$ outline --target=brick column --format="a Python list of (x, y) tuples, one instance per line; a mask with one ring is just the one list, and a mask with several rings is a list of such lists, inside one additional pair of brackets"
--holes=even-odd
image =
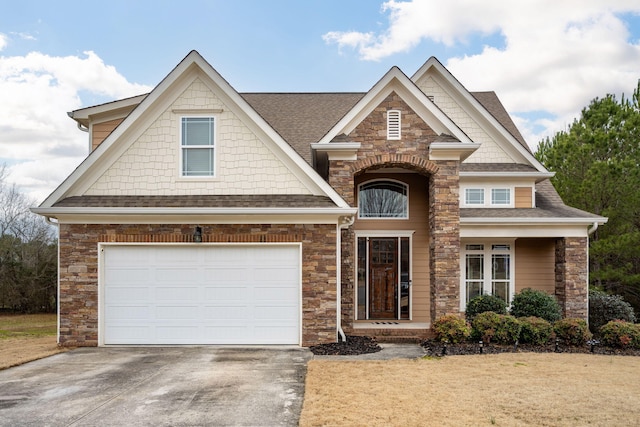
[(563, 315), (566, 317), (588, 319), (588, 238), (568, 237), (556, 240), (555, 259), (555, 294), (563, 310)]
[(459, 196), (459, 161), (448, 160), (436, 162), (439, 168), (438, 172), (430, 176), (429, 187), (430, 206), (429, 211), (430, 237), (430, 261), (431, 317), (432, 322), (443, 315), (448, 314), (458, 314), (460, 310), (460, 219)]

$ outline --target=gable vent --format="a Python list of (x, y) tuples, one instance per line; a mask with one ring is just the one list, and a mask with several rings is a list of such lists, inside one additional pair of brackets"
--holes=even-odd
[(397, 140), (401, 139), (401, 110), (387, 110), (387, 139), (392, 140)]

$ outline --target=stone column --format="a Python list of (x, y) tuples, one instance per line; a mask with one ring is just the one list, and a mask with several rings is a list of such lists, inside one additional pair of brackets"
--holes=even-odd
[(588, 238), (584, 237), (569, 237), (556, 240), (555, 261), (555, 294), (563, 310), (563, 317), (588, 319)]
[(429, 213), (430, 235), (430, 260), (431, 322), (446, 314), (460, 314), (460, 219), (459, 196), (459, 161), (454, 160), (436, 161), (439, 171), (431, 175), (429, 183), (429, 194), (430, 206)]

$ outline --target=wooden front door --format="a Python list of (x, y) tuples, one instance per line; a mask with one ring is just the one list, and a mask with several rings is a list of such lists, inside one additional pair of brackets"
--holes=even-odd
[(370, 258), (369, 263), (370, 272), (369, 283), (369, 317), (373, 319), (397, 319), (398, 315), (397, 311), (398, 303), (397, 299), (398, 291), (398, 238), (369, 238), (369, 254)]

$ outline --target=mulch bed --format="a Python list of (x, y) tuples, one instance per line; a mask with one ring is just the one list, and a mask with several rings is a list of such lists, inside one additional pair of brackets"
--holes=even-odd
[(309, 348), (314, 355), (356, 355), (379, 352), (382, 348), (378, 344), (374, 338), (359, 336), (347, 336), (346, 342), (340, 342), (316, 345)]
[[(589, 345), (581, 346), (570, 346), (559, 343), (557, 347), (555, 343), (542, 346), (536, 346), (528, 344), (511, 345), (483, 344), (482, 351), (479, 343), (446, 344), (433, 340), (425, 340), (420, 344), (425, 350), (425, 356), (436, 357), (451, 355), (471, 355), (525, 352), (548, 353), (590, 353), (602, 355), (640, 356), (640, 350), (614, 348), (595, 345), (592, 349)], [(317, 345), (309, 348), (314, 355), (356, 355), (379, 352), (382, 348), (378, 344), (374, 338), (364, 336), (347, 336), (347, 341)]]

